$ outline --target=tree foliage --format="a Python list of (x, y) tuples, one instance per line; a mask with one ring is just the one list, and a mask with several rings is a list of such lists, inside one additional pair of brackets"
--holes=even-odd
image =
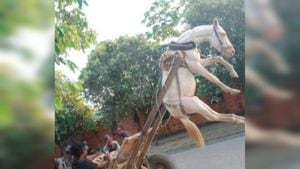
[(81, 133), (85, 131), (92, 130), (97, 128), (97, 121), (94, 117), (94, 111), (91, 107), (86, 105), (83, 99), (80, 95), (82, 91), (82, 86), (80, 82), (72, 82), (67, 79), (62, 73), (56, 71), (55, 78), (55, 94), (56, 92), (55, 99), (55, 142), (58, 143), (64, 140), (70, 136), (76, 134)]
[(179, 33), (175, 28), (180, 22), (183, 14), (182, 9), (184, 9), (185, 5), (186, 5), (184, 0), (180, 0), (180, 2), (177, 2), (173, 0), (156, 0), (151, 6), (149, 10), (144, 13), (144, 20), (142, 21), (147, 27), (151, 27), (152, 31), (146, 33), (147, 37), (159, 41), (167, 39), (167, 38), (177, 36)]
[[(178, 34), (169, 32), (176, 32), (176, 26), (185, 23), (191, 25), (192, 28), (199, 25), (205, 25), (212, 24), (212, 19), (217, 18), (227, 33), (229, 38), (236, 49), (236, 54), (232, 62), (240, 77), (237, 81), (230, 78), (226, 70), (222, 67), (218, 65), (213, 65), (208, 67), (209, 71), (216, 75), (224, 82), (227, 84), (232, 83), (240, 83), (243, 87), (244, 83), (244, 35), (245, 26), (244, 13), (244, 6), (243, 0), (187, 0), (183, 1), (165, 0), (156, 0), (145, 14), (145, 18), (143, 22), (146, 23), (146, 26), (151, 27), (152, 31), (147, 33), (150, 38), (160, 41), (178, 35)], [(215, 94), (220, 92), (220, 89), (210, 83), (205, 79), (201, 77), (197, 77), (198, 84), (197, 93), (199, 95)], [(212, 54), (219, 55), (207, 44), (202, 44), (200, 48), (201, 54), (204, 55)], [(172, 19), (166, 19), (173, 15), (177, 15)], [(168, 8), (164, 10), (165, 6)], [(179, 11), (179, 13), (175, 12)]]
[(84, 84), (86, 98), (98, 107), (98, 115), (103, 116), (105, 121), (104, 123), (108, 128), (113, 124), (114, 120), (117, 120), (126, 115), (129, 115), (135, 112), (147, 113), (154, 103), (155, 97), (155, 92), (158, 86), (159, 70), (158, 63), (161, 52), (162, 52), (156, 43), (147, 42), (147, 40), (141, 36), (133, 37), (124, 36), (117, 39), (100, 43), (91, 53), (88, 60), (87, 67), (83, 69), (80, 77)]
[(66, 64), (72, 71), (78, 67), (74, 63), (67, 58), (69, 50), (72, 49), (84, 51), (87, 47), (88, 48), (96, 42), (96, 35), (95, 31), (91, 29), (88, 25), (87, 19), (85, 15), (82, 11), (82, 7), (85, 5), (88, 5), (86, 0), (55, 0), (55, 64), (62, 64), (60, 63)]

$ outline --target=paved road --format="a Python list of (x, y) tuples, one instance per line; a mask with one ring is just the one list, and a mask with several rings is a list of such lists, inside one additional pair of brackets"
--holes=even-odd
[(170, 154), (170, 156), (175, 162), (177, 169), (245, 169), (245, 155), (244, 136), (238, 136), (240, 137), (233, 138), (217, 143), (211, 144), (204, 148), (193, 148), (185, 151), (177, 152), (173, 154)]

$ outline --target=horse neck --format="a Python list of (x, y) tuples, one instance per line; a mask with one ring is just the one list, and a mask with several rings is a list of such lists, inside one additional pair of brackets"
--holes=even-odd
[(211, 40), (213, 30), (213, 26), (211, 25), (201, 25), (196, 27), (191, 30), (189, 30), (181, 35), (176, 42), (181, 43), (189, 42), (192, 41), (198, 44), (200, 44), (204, 42), (210, 42)]

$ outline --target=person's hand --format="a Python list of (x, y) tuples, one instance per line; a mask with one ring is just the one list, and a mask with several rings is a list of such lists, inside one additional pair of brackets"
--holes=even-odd
[(103, 160), (104, 158), (104, 162), (105, 161), (109, 160), (110, 156), (109, 154), (105, 154)]

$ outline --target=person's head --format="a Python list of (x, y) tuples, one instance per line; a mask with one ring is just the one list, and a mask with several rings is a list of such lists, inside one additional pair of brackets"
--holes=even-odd
[(80, 158), (81, 154), (82, 156), (83, 150), (83, 144), (79, 142), (74, 142), (71, 146), (70, 150), (70, 154), (77, 158)]
[(120, 126), (119, 125), (116, 129), (116, 134), (121, 135), (124, 131), (124, 129)]
[(111, 144), (113, 140), (111, 136), (107, 134), (104, 136), (104, 140), (106, 144)]

